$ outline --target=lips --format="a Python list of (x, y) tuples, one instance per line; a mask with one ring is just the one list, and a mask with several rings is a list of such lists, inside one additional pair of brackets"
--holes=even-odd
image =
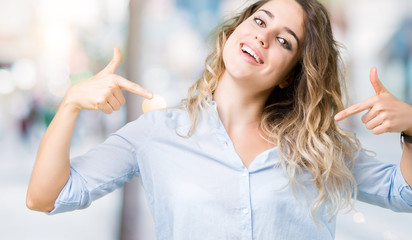
[(263, 58), (259, 50), (256, 48), (251, 44), (246, 43), (242, 43), (240, 44), (241, 50), (248, 58), (253, 58), (255, 64), (256, 64), (260, 65), (264, 63)]

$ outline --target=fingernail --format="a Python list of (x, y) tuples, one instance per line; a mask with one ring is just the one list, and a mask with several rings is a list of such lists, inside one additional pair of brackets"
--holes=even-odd
[(334, 119), (337, 121), (339, 121), (341, 118), (341, 114), (336, 114), (338, 115), (335, 115)]
[(153, 93), (150, 92), (145, 95), (150, 99), (154, 98), (153, 97)]

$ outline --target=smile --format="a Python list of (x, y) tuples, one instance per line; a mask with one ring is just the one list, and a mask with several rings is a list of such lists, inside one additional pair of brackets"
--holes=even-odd
[(264, 63), (255, 51), (250, 48), (250, 47), (244, 44), (242, 44), (241, 49), (244, 53), (248, 53), (251, 57), (253, 57), (258, 64), (262, 64)]

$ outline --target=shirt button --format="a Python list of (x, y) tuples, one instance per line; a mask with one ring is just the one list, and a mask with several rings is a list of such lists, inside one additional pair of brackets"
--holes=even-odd
[(245, 214), (249, 213), (249, 209), (248, 208), (244, 208), (246, 209), (243, 209), (243, 213)]

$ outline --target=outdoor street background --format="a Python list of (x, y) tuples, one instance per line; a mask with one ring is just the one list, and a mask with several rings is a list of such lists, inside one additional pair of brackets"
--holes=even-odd
[[(65, 92), (73, 84), (85, 80), (103, 68), (111, 59), (113, 47), (119, 47), (124, 57), (117, 73), (140, 84), (165, 98), (169, 106), (174, 106), (185, 96), (188, 87), (200, 77), (204, 61), (210, 47), (208, 34), (225, 17), (249, 4), (251, 0), (76, 0), (67, 1), (55, 0), (0, 0), (0, 240), (97, 239), (101, 240), (130, 239), (154, 240), (153, 222), (147, 208), (144, 194), (136, 179), (125, 189), (120, 189), (94, 202), (88, 209), (52, 216), (28, 210), (25, 205), (25, 194), (39, 143)], [(335, 37), (347, 47), (342, 50), (348, 88), (348, 106), (374, 95), (374, 91), (369, 81), (369, 69), (376, 65), (381, 80), (388, 90), (407, 103), (412, 104), (412, 0), (325, 0), (332, 18)], [(338, 215), (336, 240), (374, 239), (395, 240), (412, 239), (412, 214), (397, 213), (378, 207), (358, 202), (355, 211)], [(127, 106), (109, 116), (97, 111), (81, 112), (73, 139), (71, 155), (81, 154), (102, 141), (111, 133), (141, 114), (141, 98), (127, 95)], [(378, 160), (398, 164), (402, 153), (397, 133), (375, 136), (362, 125), (359, 114), (344, 121), (342, 127), (355, 132), (365, 148), (376, 152)]]

